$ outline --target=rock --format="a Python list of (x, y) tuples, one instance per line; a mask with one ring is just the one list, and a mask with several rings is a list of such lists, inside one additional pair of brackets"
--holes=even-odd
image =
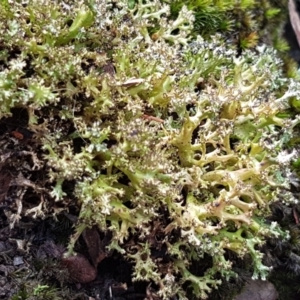
[(271, 282), (267, 281), (257, 280), (252, 280), (247, 283), (240, 294), (233, 299), (236, 300), (277, 300), (278, 298), (278, 293), (274, 286)]
[(23, 258), (24, 257), (19, 256), (15, 256), (13, 260), (13, 265), (16, 266), (22, 265), (24, 263)]

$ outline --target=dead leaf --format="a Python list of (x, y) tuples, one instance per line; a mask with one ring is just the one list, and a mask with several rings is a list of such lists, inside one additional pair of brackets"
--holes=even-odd
[(106, 256), (107, 256), (104, 245), (103, 245), (98, 232), (95, 226), (94, 227), (85, 229), (85, 230), (82, 235), (84, 239), (87, 246), (89, 255), (93, 264), (96, 269), (98, 265)]
[(68, 270), (70, 275), (70, 279), (75, 282), (82, 283), (88, 283), (92, 281), (96, 278), (97, 274), (97, 269), (93, 266), (90, 263), (86, 257), (80, 254), (77, 254), (72, 256), (64, 258), (62, 260), (63, 265), (67, 267)]
[(299, 47), (300, 45), (300, 18), (298, 14), (295, 2), (295, 0), (289, 0), (288, 7), (290, 19), (291, 24), (297, 39), (298, 43)]

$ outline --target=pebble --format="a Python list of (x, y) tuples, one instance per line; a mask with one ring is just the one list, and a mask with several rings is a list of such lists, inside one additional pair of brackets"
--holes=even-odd
[(15, 256), (13, 260), (13, 264), (14, 266), (18, 266), (24, 263), (23, 258), (24, 257), (19, 256)]

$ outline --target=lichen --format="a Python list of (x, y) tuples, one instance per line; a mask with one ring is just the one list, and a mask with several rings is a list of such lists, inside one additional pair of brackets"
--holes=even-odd
[[(67, 210), (70, 203), (70, 196), (80, 210), (76, 231), (70, 240), (69, 253), (85, 228), (96, 226), (101, 232), (110, 232), (111, 238), (107, 249), (119, 252), (133, 263), (132, 281), (142, 280), (156, 283), (158, 296), (166, 300), (177, 294), (184, 300), (186, 296), (183, 287), (186, 283), (196, 296), (203, 299), (221, 283), (220, 276), (225, 280), (235, 276), (227, 253), (232, 252), (243, 258), (249, 256), (252, 260), (253, 278), (266, 278), (270, 267), (263, 264), (260, 248), (268, 237), (290, 237), (275, 223), (269, 224), (263, 220), (270, 214), (269, 205), (276, 200), (292, 203), (298, 202), (288, 190), (290, 185), (286, 176), (296, 153), (285, 148), (299, 122), (299, 117), (281, 117), (280, 113), (288, 108), (290, 99), (299, 97), (299, 83), (282, 75), (282, 63), (274, 49), (262, 45), (239, 54), (235, 46), (227, 46), (222, 36), (217, 34), (208, 41), (199, 36), (195, 36), (193, 11), (182, 5), (176, 19), (169, 18), (170, 6), (159, 1), (141, 1), (128, 5), (127, 1), (91, 1), (88, 5), (81, 1), (71, 4), (67, 2), (40, 0), (23, 5), (18, 2), (3, 1), (1, 5), (0, 30), (2, 41), (0, 80), (0, 116), (9, 116), (12, 107), (22, 107), (30, 115), (28, 127), (34, 133), (43, 152), (47, 179), (46, 201), (54, 200)], [(213, 260), (200, 275), (190, 272), (191, 263), (199, 264), (205, 255)], [(71, 195), (64, 191), (64, 182), (75, 181), (75, 188)], [(56, 213), (55, 208), (50, 207), (43, 214)], [(156, 252), (169, 256), (166, 263)], [(39, 217), (38, 206), (33, 212)], [(60, 124), (69, 124), (66, 128)]]

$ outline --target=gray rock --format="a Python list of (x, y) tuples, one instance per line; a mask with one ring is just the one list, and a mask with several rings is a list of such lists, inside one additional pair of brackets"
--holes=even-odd
[(271, 282), (267, 281), (257, 280), (252, 280), (248, 282), (247, 282), (245, 286), (240, 294), (233, 299), (236, 300), (277, 300), (278, 298), (278, 293), (274, 286)]
[(15, 256), (13, 260), (13, 265), (16, 266), (20, 265), (24, 263), (23, 258), (24, 257), (19, 256)]

